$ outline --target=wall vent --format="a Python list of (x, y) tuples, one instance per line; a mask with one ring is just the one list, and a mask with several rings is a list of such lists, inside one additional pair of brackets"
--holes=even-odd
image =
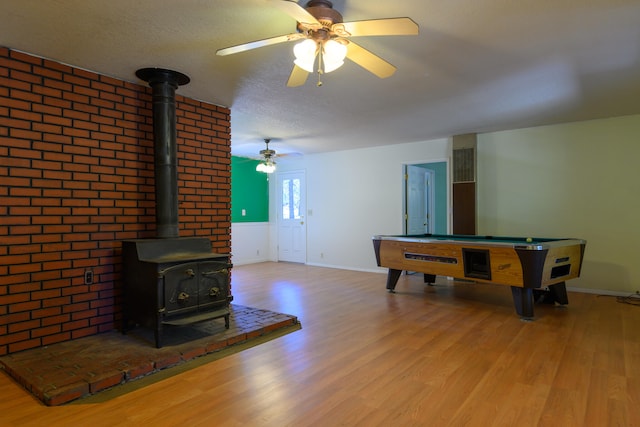
[(462, 148), (453, 150), (453, 183), (466, 182), (475, 182), (475, 148)]

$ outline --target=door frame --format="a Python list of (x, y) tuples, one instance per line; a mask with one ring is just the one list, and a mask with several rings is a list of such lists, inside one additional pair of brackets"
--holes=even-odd
[[(405, 182), (403, 195), (405, 200), (403, 217), (404, 219), (404, 226), (403, 230), (404, 234), (416, 234), (433, 233), (433, 226), (435, 219), (435, 212), (433, 208), (435, 201), (433, 186), (435, 172), (431, 169), (410, 164), (404, 164), (404, 170), (405, 174), (404, 177)], [(422, 183), (422, 187), (420, 189), (421, 197), (414, 201), (410, 199), (410, 195), (415, 193), (409, 189), (413, 187), (412, 173), (421, 174), (419, 178)], [(409, 227), (412, 222), (411, 212), (416, 212), (422, 210), (423, 216), (418, 222), (423, 221), (420, 232), (414, 231), (419, 227)], [(416, 209), (412, 202), (419, 202), (423, 204), (420, 209)]]
[[(440, 158), (421, 161), (408, 162), (404, 162), (401, 169), (402, 171), (402, 225), (403, 233), (407, 234), (407, 208), (408, 204), (407, 197), (407, 181), (405, 178), (407, 166), (421, 166), (427, 169), (430, 164), (445, 163), (446, 171), (446, 233), (449, 234), (452, 226), (452, 193), (451, 158)], [(435, 232), (435, 221), (436, 215), (434, 211), (436, 210), (436, 189), (430, 192), (433, 199), (429, 204), (430, 212), (431, 233)]]

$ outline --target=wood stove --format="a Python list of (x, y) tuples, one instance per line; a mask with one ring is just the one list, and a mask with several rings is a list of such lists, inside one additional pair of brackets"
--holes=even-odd
[(155, 192), (157, 239), (128, 240), (122, 243), (124, 296), (123, 333), (136, 324), (150, 326), (154, 329), (156, 347), (162, 347), (163, 325), (183, 325), (211, 319), (224, 318), (225, 327), (229, 329), (230, 277), (230, 255), (213, 253), (210, 240), (205, 237), (179, 238), (178, 233), (178, 193), (177, 144), (175, 90), (190, 81), (187, 76), (175, 71), (157, 68), (143, 68), (135, 73), (139, 78), (148, 82), (152, 89)]
[(232, 299), (230, 292), (230, 265), (229, 255), (212, 253), (209, 238), (174, 238), (172, 239), (146, 239), (123, 241), (122, 250), (123, 262), (125, 302), (123, 323), (125, 332), (131, 325), (141, 325), (153, 328), (156, 348), (162, 347), (162, 334), (164, 325), (183, 325), (213, 319), (224, 318), (225, 327), (229, 329), (229, 304)]

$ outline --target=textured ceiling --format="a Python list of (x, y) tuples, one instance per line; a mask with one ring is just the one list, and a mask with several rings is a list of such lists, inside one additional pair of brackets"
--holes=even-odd
[(140, 84), (134, 71), (147, 66), (174, 69), (190, 76), (192, 82), (178, 89), (178, 94), (232, 108), (232, 152), (237, 155), (254, 155), (263, 147), (262, 138), (274, 138), (272, 147), (281, 152), (314, 153), (427, 140), (465, 133), (491, 131), (640, 113), (640, 2), (636, 0), (417, 0), (395, 1), (335, 0), (333, 5), (347, 21), (393, 17), (410, 17), (421, 27), (419, 36), (359, 37), (355, 41), (398, 67), (396, 74), (381, 80), (352, 62), (325, 76), (321, 87), (316, 87), (317, 76), (311, 75), (303, 87), (289, 88), (285, 85), (292, 67), (292, 42), (223, 57), (215, 56), (216, 49), (295, 31), (295, 20), (272, 5), (275, 0), (3, 0), (0, 4), (0, 45)]

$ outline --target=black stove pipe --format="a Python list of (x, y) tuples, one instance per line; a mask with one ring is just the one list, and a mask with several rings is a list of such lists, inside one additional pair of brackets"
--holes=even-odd
[(178, 218), (178, 186), (177, 163), (177, 141), (175, 91), (179, 86), (189, 83), (189, 77), (179, 72), (157, 68), (145, 68), (136, 71), (136, 76), (149, 83), (152, 90), (153, 108), (153, 122), (155, 173), (156, 220), (157, 238), (170, 238), (179, 237)]

